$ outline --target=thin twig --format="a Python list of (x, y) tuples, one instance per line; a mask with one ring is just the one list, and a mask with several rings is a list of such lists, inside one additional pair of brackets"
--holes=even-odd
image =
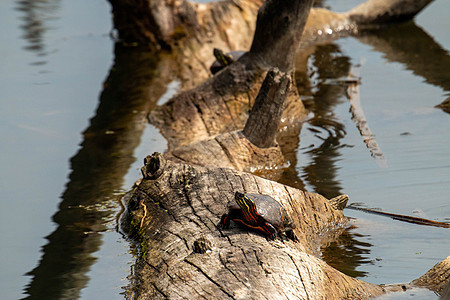
[(141, 220), (140, 227), (141, 228), (142, 228), (144, 220), (147, 214), (147, 210), (146, 205), (142, 202), (144, 201), (140, 202), (140, 205), (143, 206), (144, 210), (144, 215)]

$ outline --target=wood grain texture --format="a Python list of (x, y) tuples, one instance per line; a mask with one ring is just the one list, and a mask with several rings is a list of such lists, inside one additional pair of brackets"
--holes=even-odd
[[(147, 164), (164, 167), (164, 172), (154, 168), (144, 168), (144, 178), (132, 192), (127, 203), (130, 218), (139, 223), (143, 216), (143, 210), (137, 203), (144, 202), (148, 211), (141, 234), (142, 255), (134, 269), (135, 299), (199, 299), (203, 298), (232, 299), (365, 299), (383, 292), (382, 288), (347, 276), (332, 268), (315, 256), (319, 239), (346, 223), (342, 211), (334, 209), (325, 198), (317, 194), (309, 193), (228, 168), (205, 168), (171, 162), (155, 163), (150, 161), (164, 159), (157, 154), (147, 159)], [(234, 191), (269, 194), (284, 206), (296, 225), (295, 233), (300, 241), (281, 240), (269, 241), (257, 232), (252, 232), (233, 224), (230, 229), (218, 230), (216, 225), (227, 210), (228, 202), (233, 201)], [(205, 251), (195, 252), (199, 243), (205, 245)], [(154, 173), (161, 174), (155, 179)]]

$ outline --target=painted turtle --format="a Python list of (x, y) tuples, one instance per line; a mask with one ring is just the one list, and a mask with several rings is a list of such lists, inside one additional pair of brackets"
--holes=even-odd
[(280, 203), (268, 195), (241, 193), (236, 191), (235, 196), (235, 203), (231, 203), (229, 207), (229, 212), (223, 215), (218, 226), (220, 228), (229, 228), (230, 224), (230, 220), (240, 223), (248, 227), (259, 231), (265, 234), (270, 239), (274, 239), (282, 233), (292, 240), (298, 240), (292, 230), (295, 226), (286, 211)]
[(233, 51), (226, 53), (223, 52), (223, 50), (217, 48), (213, 48), (213, 53), (216, 59), (214, 63), (210, 66), (210, 70), (213, 75), (232, 63), (241, 57), (245, 52), (246, 51)]

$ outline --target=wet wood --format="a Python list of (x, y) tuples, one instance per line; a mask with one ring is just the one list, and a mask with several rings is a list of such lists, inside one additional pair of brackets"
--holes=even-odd
[(266, 148), (274, 146), (276, 142), (275, 140), (281, 119), (285, 106), (286, 98), (292, 82), (291, 75), (287, 75), (278, 71), (278, 69), (273, 69), (268, 73), (264, 82), (261, 87), (244, 128), (243, 131), (244, 136), (256, 146), (260, 148)]

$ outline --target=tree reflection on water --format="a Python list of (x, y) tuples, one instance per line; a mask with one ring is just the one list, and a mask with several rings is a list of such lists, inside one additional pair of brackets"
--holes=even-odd
[(325, 243), (321, 248), (322, 258), (330, 265), (347, 275), (354, 277), (362, 277), (366, 276), (366, 272), (356, 270), (357, 267), (363, 264), (370, 264), (373, 262), (366, 257), (370, 252), (372, 244), (362, 241), (366, 236), (359, 234), (355, 232), (356, 226), (351, 226), (342, 231), (342, 233), (335, 239), (328, 243)]
[[(159, 84), (160, 75), (156, 66), (157, 58), (153, 53), (136, 48), (126, 48), (117, 44), (115, 51), (115, 60), (104, 86), (95, 116), (91, 119), (89, 127), (83, 132), (83, 141), (77, 154), (70, 159), (72, 171), (57, 212), (52, 218), (57, 227), (47, 238), (48, 242), (42, 249), (43, 255), (36, 268), (28, 273), (32, 278), (25, 291), (28, 299), (79, 299), (80, 291), (88, 284), (89, 278), (86, 274), (97, 259), (92, 255), (99, 250), (102, 243), (102, 232), (108, 230), (108, 222), (114, 221), (118, 210), (118, 201), (116, 193), (121, 190), (125, 176), (135, 159), (133, 155), (135, 148), (139, 145), (141, 137), (146, 125), (146, 116), (164, 91), (164, 87)], [(149, 89), (153, 83), (155, 87), (150, 94)]]

